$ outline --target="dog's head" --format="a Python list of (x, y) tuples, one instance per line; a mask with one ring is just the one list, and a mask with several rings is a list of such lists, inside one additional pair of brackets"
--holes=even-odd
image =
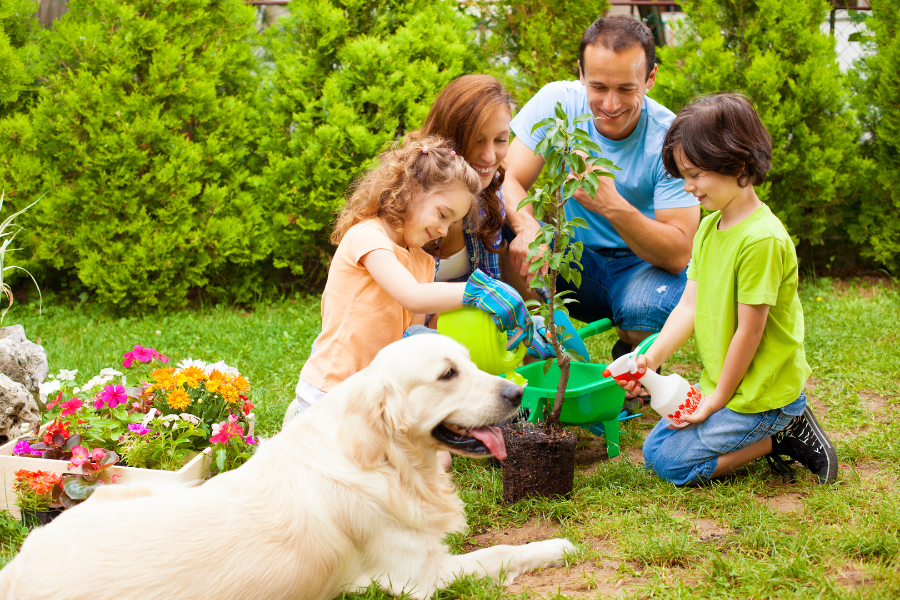
[(368, 367), (333, 390), (342, 395), (353, 385), (357, 399), (351, 410), (367, 419), (370, 428), (383, 428), (385, 434), (403, 443), (408, 442), (411, 448), (447, 449), (458, 454), (476, 457), (493, 455), (502, 460), (505, 456), (505, 445), (499, 428), (516, 414), (522, 399), (522, 388), (502, 378), (479, 371), (470, 358), (467, 350), (455, 341), (441, 335), (417, 335), (391, 344), (379, 352)]

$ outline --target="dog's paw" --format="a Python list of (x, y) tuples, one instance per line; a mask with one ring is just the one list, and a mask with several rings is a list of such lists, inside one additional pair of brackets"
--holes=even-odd
[(557, 567), (565, 565), (565, 556), (578, 550), (570, 540), (563, 538), (558, 538), (539, 542), (534, 542), (528, 546), (539, 546), (535, 549), (540, 551), (540, 557), (544, 567)]

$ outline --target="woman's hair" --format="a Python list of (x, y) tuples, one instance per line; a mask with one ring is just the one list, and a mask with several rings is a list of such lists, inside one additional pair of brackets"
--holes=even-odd
[(687, 160), (699, 169), (737, 177), (740, 187), (763, 184), (767, 172), (771, 167), (772, 141), (748, 98), (742, 94), (726, 93), (702, 97), (680, 111), (667, 132), (662, 151), (663, 164), (670, 175), (675, 178), (683, 178), (678, 168), (675, 156), (679, 148)]
[[(453, 145), (445, 139), (437, 137), (424, 137), (415, 141), (407, 141), (384, 152), (380, 155), (378, 164), (354, 183), (350, 196), (338, 216), (330, 239), (332, 243), (339, 244), (344, 235), (353, 225), (379, 216), (395, 231), (402, 232), (417, 193), (423, 198), (437, 191), (457, 184), (465, 188), (473, 201), (482, 187), (478, 175), (463, 158), (455, 153)], [(469, 216), (475, 216), (474, 202), (470, 203)]]
[[(450, 82), (441, 92), (433, 104), (421, 129), (410, 133), (407, 138), (413, 140), (429, 136), (438, 136), (450, 139), (466, 158), (474, 148), (478, 135), (485, 124), (498, 109), (510, 112), (510, 96), (498, 79), (488, 75), (465, 75)], [(490, 251), (503, 224), (503, 219), (499, 191), (505, 176), (505, 166), (501, 161), (496, 176), (479, 197), (479, 204), (484, 214), (475, 231), (486, 250)]]

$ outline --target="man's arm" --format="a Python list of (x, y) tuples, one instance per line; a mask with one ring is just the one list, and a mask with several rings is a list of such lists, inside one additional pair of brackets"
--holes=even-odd
[(536, 237), (540, 225), (535, 218), (530, 205), (518, 211), (518, 205), (527, 195), (527, 191), (538, 178), (545, 162), (541, 155), (537, 155), (520, 140), (516, 138), (511, 142), (506, 159), (507, 167), (503, 188), (507, 222), (516, 234), (516, 238), (510, 243), (509, 251), (511, 266), (527, 282), (530, 278), (527, 259), (528, 246)]
[(674, 274), (680, 273), (687, 265), (691, 256), (693, 239), (700, 221), (700, 206), (655, 210), (655, 220), (647, 217), (619, 194), (612, 179), (607, 177), (600, 177), (598, 191), (594, 198), (590, 198), (584, 190), (579, 189), (574, 198), (587, 209), (597, 213), (608, 220), (630, 249), (641, 259)]

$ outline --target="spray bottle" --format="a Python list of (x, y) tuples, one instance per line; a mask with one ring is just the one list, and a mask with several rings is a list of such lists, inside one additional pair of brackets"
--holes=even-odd
[(663, 377), (649, 368), (643, 373), (637, 373), (636, 353), (632, 352), (621, 357), (609, 365), (603, 373), (603, 377), (612, 377), (618, 382), (634, 381), (640, 383), (649, 391), (651, 398), (651, 408), (676, 427), (681, 428), (690, 424), (680, 419), (684, 415), (692, 415), (705, 399), (699, 388), (691, 384), (681, 376), (675, 373)]

